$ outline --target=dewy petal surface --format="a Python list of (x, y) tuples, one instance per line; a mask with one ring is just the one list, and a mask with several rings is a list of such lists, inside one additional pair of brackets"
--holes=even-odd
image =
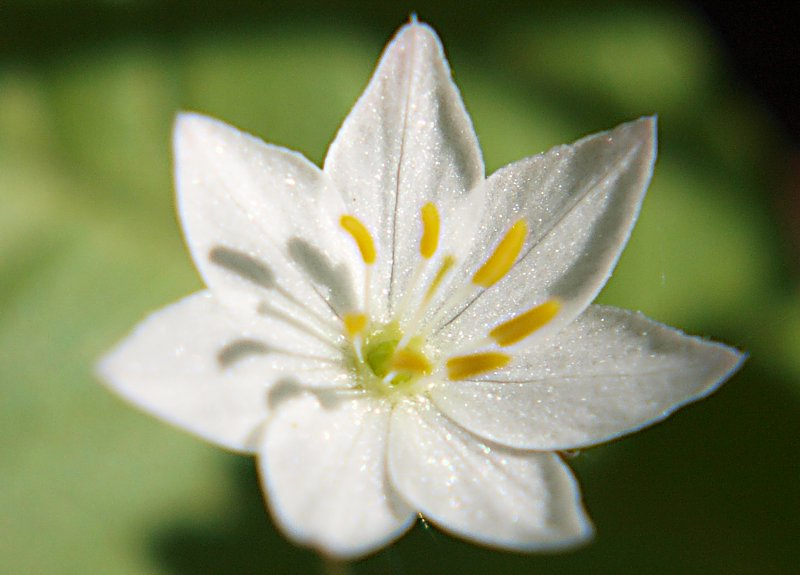
[(601, 306), (592, 306), (566, 329), (515, 351), (515, 359), (508, 367), (475, 380), (441, 384), (430, 392), (433, 400), (442, 411), (469, 430), (485, 438), (518, 448), (544, 450), (571, 449), (603, 442), (663, 419), (679, 407), (708, 395), (740, 366), (742, 354), (726, 346), (689, 336), (630, 311)]
[(369, 553), (398, 537), (412, 524), (413, 512), (396, 494), (388, 480), (385, 466), (387, 435), (391, 407), (388, 403), (371, 398), (346, 398), (335, 396), (305, 394), (288, 398), (278, 408), (265, 433), (259, 456), (259, 464), (265, 491), (275, 519), (293, 539), (340, 558), (351, 558)]
[(335, 316), (353, 310), (362, 299), (363, 267), (354, 248), (337, 226), (345, 205), (323, 172), (299, 154), (266, 144), (223, 123), (195, 114), (182, 114), (175, 126), (176, 174), (179, 210), (189, 248), (205, 281), (222, 303), (245, 315), (266, 309), (279, 310), (314, 326), (333, 339), (339, 331)]
[(583, 510), (577, 485), (569, 470), (556, 454), (514, 450), (480, 440), (453, 423), (427, 401), (410, 399), (397, 407), (392, 418), (389, 451), (389, 468), (392, 480), (403, 496), (427, 518), (447, 531), (483, 544), (517, 550), (551, 550), (575, 545), (592, 536), (592, 527)]
[(655, 156), (655, 119), (645, 118), (582, 139), (572, 145), (562, 146), (510, 165), (493, 174), (477, 192), (484, 194), (485, 209), (474, 250), (461, 269), (462, 283), (482, 264), (489, 251), (519, 218), (525, 218), (530, 232), (516, 264), (502, 280), (477, 296), (465, 309), (464, 302), (443, 302), (444, 309), (451, 305), (451, 312), (439, 315), (446, 318), (438, 333), (444, 340), (458, 343), (465, 338), (481, 336), (491, 327), (551, 298), (561, 301), (561, 311), (542, 333), (556, 331), (569, 323), (591, 302), (607, 280), (629, 236), (651, 175)]
[(445, 222), (453, 204), (483, 179), (484, 171), (480, 149), (471, 122), (452, 78), (440, 41), (427, 25), (412, 23), (402, 28), (386, 49), (369, 84), (340, 129), (327, 155), (324, 170), (337, 184), (345, 199), (348, 209), (366, 225), (378, 243), (378, 259), (375, 266), (373, 293), (389, 295), (375, 302), (377, 314), (386, 316), (403, 296), (411, 270), (418, 259), (418, 243), (421, 233), (419, 211), (427, 201), (437, 204)]
[(180, 115), (174, 137), (178, 207), (189, 248), (208, 288), (150, 316), (99, 365), (99, 372), (114, 390), (148, 411), (226, 448), (257, 454), (263, 489), (275, 520), (293, 540), (340, 559), (359, 558), (393, 541), (409, 528), (417, 510), (448, 531), (481, 543), (516, 550), (549, 550), (581, 543), (593, 533), (574, 479), (555, 451), (600, 443), (661, 419), (679, 407), (712, 392), (742, 361), (736, 350), (686, 335), (631, 312), (589, 305), (609, 276), (630, 233), (652, 172), (655, 156), (655, 119), (645, 118), (511, 164), (486, 180), (476, 137), (435, 32), (414, 19), (389, 43), (367, 88), (332, 143), (323, 171), (296, 153), (264, 143), (221, 122), (195, 114)]
[(117, 393), (146, 410), (207, 440), (232, 450), (254, 452), (257, 430), (269, 412), (268, 394), (271, 386), (285, 376), (284, 370), (310, 376), (308, 383), (333, 381), (346, 376), (345, 370), (328, 361), (289, 356), (277, 353), (267, 334), (277, 329), (282, 331), (282, 345), (313, 350), (316, 344), (301, 333), (272, 323), (260, 321), (250, 325), (234, 317), (207, 291), (186, 298), (153, 314), (136, 328), (134, 332), (105, 357), (99, 366), (99, 373)]

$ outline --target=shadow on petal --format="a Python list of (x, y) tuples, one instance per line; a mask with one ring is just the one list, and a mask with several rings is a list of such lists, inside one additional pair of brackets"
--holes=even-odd
[(336, 311), (342, 313), (354, 309), (355, 299), (350, 276), (347, 269), (343, 266), (334, 266), (325, 254), (308, 242), (296, 237), (289, 240), (287, 247), (290, 258), (296, 263), (313, 282), (326, 288), (329, 294), (329, 303)]
[(222, 369), (226, 369), (241, 361), (242, 361), (253, 355), (263, 355), (268, 354), (271, 350), (265, 343), (252, 339), (238, 339), (227, 344), (217, 353), (217, 361)]
[(274, 272), (266, 264), (243, 252), (223, 246), (216, 246), (209, 251), (209, 260), (213, 263), (251, 282), (267, 289), (272, 289), (275, 285), (275, 279)]

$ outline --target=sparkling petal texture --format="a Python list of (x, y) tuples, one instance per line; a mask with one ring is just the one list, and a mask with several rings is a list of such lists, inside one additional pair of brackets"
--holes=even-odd
[(521, 216), (528, 222), (529, 234), (516, 265), (500, 282), (466, 302), (451, 301), (443, 304), (450, 307), (438, 337), (458, 345), (466, 338), (479, 336), (486, 331), (487, 317), (496, 324), (552, 297), (562, 301), (560, 314), (540, 334), (556, 331), (571, 321), (591, 302), (607, 280), (629, 236), (650, 178), (655, 157), (655, 122), (652, 117), (618, 126), (612, 131), (589, 136), (569, 146), (561, 146), (510, 165), (493, 174), (477, 192), (484, 195), (485, 208), (473, 251), (453, 281), (464, 283), (485, 260), (488, 246), (493, 246)]
[(427, 401), (409, 401), (395, 409), (392, 419), (389, 450), (389, 469), (393, 482), (405, 498), (421, 511), (426, 518), (448, 531), (480, 543), (518, 550), (550, 550), (578, 544), (592, 535), (592, 527), (581, 506), (578, 487), (569, 470), (556, 454), (516, 450), (481, 441), (446, 418)]
[(609, 276), (630, 233), (652, 171), (656, 151), (654, 118), (645, 118), (514, 163), (486, 179), (477, 140), (434, 31), (413, 20), (387, 46), (374, 75), (331, 146), (323, 171), (296, 153), (272, 146), (217, 121), (193, 113), (179, 116), (174, 137), (179, 210), (189, 248), (209, 289), (153, 314), (101, 362), (99, 373), (117, 393), (156, 415), (224, 447), (257, 455), (266, 500), (278, 525), (295, 541), (337, 558), (359, 558), (400, 537), (419, 511), (445, 530), (480, 543), (515, 550), (551, 550), (577, 545), (593, 535), (573, 476), (554, 451), (599, 443), (662, 419), (679, 407), (708, 394), (738, 367), (743, 355), (722, 345), (691, 337), (631, 312), (589, 305)]
[[(235, 318), (208, 292), (200, 292), (151, 315), (123, 342), (103, 359), (98, 368), (99, 374), (120, 395), (165, 420), (226, 448), (246, 452), (254, 452), (259, 428), (269, 411), (269, 390), (274, 383), (286, 377), (287, 372), (307, 375), (306, 382), (324, 384), (345, 376), (345, 371), (321, 360), (278, 353), (274, 344), (276, 324), (260, 320), (249, 324)], [(281, 343), (291, 349), (309, 347), (315, 342), (300, 332), (286, 331)]]
[(265, 490), (270, 494), (269, 503), (275, 518), (295, 539), (329, 554), (344, 558), (362, 555), (385, 545), (402, 534), (411, 524), (413, 512), (395, 493), (388, 481), (385, 465), (387, 434), (391, 409), (387, 403), (369, 399), (343, 399), (331, 396), (306, 394), (299, 397), (287, 398), (267, 427), (260, 453), (259, 464)]
[(387, 47), (367, 88), (342, 126), (327, 155), (324, 170), (338, 184), (349, 210), (368, 226), (378, 244), (379, 257), (373, 278), (373, 293), (381, 295), (374, 301), (376, 314), (385, 321), (403, 295), (418, 255), (418, 239), (421, 235), (419, 211), (426, 202), (436, 202), (443, 214), (449, 214), (453, 204), (483, 179), (484, 169), (478, 142), (457, 88), (453, 82), (440, 42), (428, 25), (412, 24), (403, 28)]
[(441, 384), (430, 392), (438, 407), (467, 429), (483, 437), (514, 447), (541, 450), (571, 449), (603, 442), (663, 419), (679, 407), (708, 395), (739, 367), (743, 356), (730, 347), (689, 336), (630, 311), (601, 306), (592, 306), (566, 329), (542, 341), (532, 341), (508, 367), (480, 377), (481, 381), (464, 381)]
[(175, 132), (176, 179), (179, 210), (188, 244), (197, 266), (211, 290), (235, 311), (247, 314), (267, 310), (279, 310), (296, 318), (333, 339), (340, 331), (335, 322), (338, 315), (352, 310), (363, 297), (361, 290), (363, 269), (357, 252), (338, 227), (338, 217), (344, 206), (325, 174), (299, 154), (266, 144), (221, 122), (194, 114), (184, 114), (177, 120)]

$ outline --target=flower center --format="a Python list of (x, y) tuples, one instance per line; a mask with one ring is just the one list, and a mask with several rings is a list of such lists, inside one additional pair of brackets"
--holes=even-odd
[[(411, 392), (422, 379), (432, 371), (433, 365), (422, 350), (423, 340), (420, 336), (406, 340), (397, 321), (385, 325), (374, 327), (364, 325), (358, 333), (350, 333), (350, 339), (353, 349), (353, 363), (357, 378), (358, 385), (362, 390), (384, 394), (394, 394), (400, 391)], [(345, 319), (345, 324), (362, 325), (361, 314), (349, 314)]]
[[(437, 271), (428, 276), (432, 278), (422, 290), (417, 289), (418, 280), (438, 250), (440, 230), (439, 212), (433, 203), (426, 203), (420, 210), (422, 233), (419, 242), (420, 258), (400, 307), (403, 323), (396, 319), (386, 324), (373, 324), (369, 317), (369, 308), (371, 269), (379, 255), (369, 230), (362, 222), (352, 215), (343, 215), (340, 220), (341, 227), (354, 239), (366, 267), (363, 311), (346, 314), (342, 319), (352, 352), (354, 370), (357, 375), (357, 386), (366, 391), (393, 395), (398, 392), (417, 393), (432, 376), (453, 381), (466, 380), (501, 369), (513, 359), (504, 348), (512, 346), (551, 322), (561, 309), (560, 301), (552, 298), (494, 326), (487, 334), (472, 341), (469, 348), (446, 356), (442, 366), (430, 360), (431, 353), (425, 341), (427, 330), (420, 324), (434, 296), (457, 261), (452, 254), (441, 256)], [(486, 260), (474, 273), (469, 283), (455, 290), (453, 297), (460, 299), (474, 298), (479, 290), (489, 289), (507, 275), (517, 261), (527, 238), (527, 223), (521, 218), (511, 226)], [(417, 299), (415, 313), (406, 314), (412, 298)]]

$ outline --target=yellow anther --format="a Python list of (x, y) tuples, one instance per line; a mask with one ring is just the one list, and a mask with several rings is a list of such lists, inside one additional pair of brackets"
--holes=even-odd
[(343, 215), (340, 220), (341, 227), (350, 234), (355, 241), (362, 256), (363, 261), (369, 265), (374, 264), (376, 257), (376, 252), (373, 240), (365, 226), (356, 218), (350, 215)]
[(438, 211), (435, 205), (429, 202), (424, 205), (421, 210), (421, 218), (423, 226), (423, 232), (420, 244), (420, 252), (423, 258), (428, 259), (434, 255), (438, 247), (440, 227), (440, 220)]
[(511, 268), (515, 262), (523, 246), (527, 233), (527, 226), (524, 220), (520, 219), (512, 226), (498, 245), (492, 255), (475, 274), (472, 280), (474, 284), (487, 288), (493, 285), (503, 277)]
[(447, 360), (446, 364), (448, 372), (448, 378), (455, 381), (467, 379), (473, 376), (498, 369), (507, 365), (511, 358), (509, 355), (498, 352), (485, 352), (462, 356), (453, 357)]
[(455, 258), (451, 255), (449, 255), (444, 258), (440, 267), (425, 295), (425, 301), (427, 302), (432, 296), (438, 288), (448, 271), (452, 268), (455, 263)]
[(500, 346), (509, 346), (522, 340), (551, 321), (556, 316), (562, 306), (558, 300), (552, 299), (540, 305), (533, 308), (528, 311), (497, 326), (491, 330), (490, 335)]
[(349, 314), (346, 314), (343, 319), (347, 333), (351, 337), (362, 332), (366, 326), (367, 320), (367, 315), (360, 313), (353, 313)]
[(405, 348), (400, 350), (396, 351), (392, 359), (391, 366), (392, 370), (426, 374), (430, 373), (432, 369), (432, 365), (422, 353), (409, 348)]

